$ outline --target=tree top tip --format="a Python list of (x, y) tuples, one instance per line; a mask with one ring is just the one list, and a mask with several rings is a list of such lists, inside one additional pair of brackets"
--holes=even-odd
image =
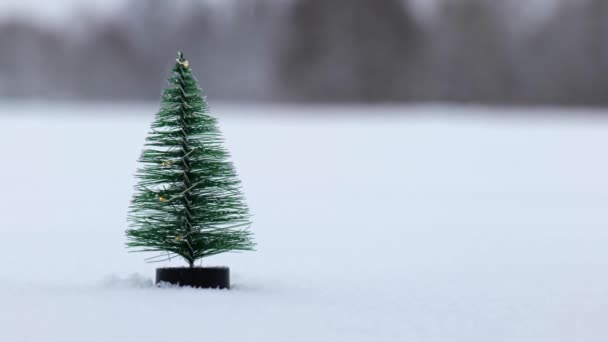
[(179, 51), (178, 52), (178, 58), (176, 59), (177, 63), (187, 68), (189, 67), (189, 63), (188, 60), (185, 59), (183, 55), (183, 52)]

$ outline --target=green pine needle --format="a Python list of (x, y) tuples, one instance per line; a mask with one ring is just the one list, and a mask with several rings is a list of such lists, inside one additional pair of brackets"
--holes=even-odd
[(137, 172), (138, 183), (130, 206), (129, 218), (130, 226), (126, 233), (128, 239), (127, 246), (135, 251), (152, 251), (160, 253), (146, 260), (150, 262), (166, 261), (177, 255), (185, 259), (192, 268), (195, 261), (202, 258), (226, 252), (251, 250), (255, 247), (249, 227), (250, 217), (233, 164), (229, 160), (230, 155), (222, 145), (223, 141), (216, 119), (209, 115), (208, 105), (188, 64), (180, 52), (167, 88), (163, 91), (160, 109), (155, 118), (139, 161), (143, 165)]

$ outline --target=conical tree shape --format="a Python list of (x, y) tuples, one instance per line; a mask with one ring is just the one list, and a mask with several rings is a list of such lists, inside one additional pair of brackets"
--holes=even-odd
[(163, 91), (160, 108), (151, 127), (140, 161), (143, 165), (137, 172), (138, 183), (131, 204), (129, 218), (130, 226), (126, 233), (128, 239), (127, 246), (138, 251), (151, 251), (160, 253), (146, 260), (153, 262), (166, 260), (179, 255), (192, 267), (197, 259), (229, 251), (252, 250), (254, 246), (249, 230), (250, 218), (235, 170), (229, 159), (229, 154), (222, 146), (223, 139), (217, 125), (217, 120), (209, 115), (208, 106), (186, 60), (180, 52), (167, 88)]

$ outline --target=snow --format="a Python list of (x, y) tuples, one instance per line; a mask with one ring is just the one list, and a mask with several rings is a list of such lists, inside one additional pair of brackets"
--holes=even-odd
[(0, 105), (0, 145), (2, 149), (0, 211), (0, 341), (157, 341), (182, 340), (231, 341), (606, 341), (608, 308), (608, 158), (608, 118), (604, 111), (432, 106), (291, 106), (211, 105), (218, 116), (253, 215), (258, 252), (219, 255), (204, 264), (231, 266), (233, 289), (229, 291), (152, 287), (155, 264), (144, 264), (144, 254), (129, 253), (124, 249), (127, 205), (130, 199), (136, 163), (156, 105), (83, 105), (6, 102)]
[(102, 282), (102, 287), (110, 289), (118, 289), (141, 288), (149, 288), (154, 286), (154, 283), (152, 279), (137, 273), (133, 273), (129, 275), (124, 277), (118, 276), (114, 274), (107, 275)]

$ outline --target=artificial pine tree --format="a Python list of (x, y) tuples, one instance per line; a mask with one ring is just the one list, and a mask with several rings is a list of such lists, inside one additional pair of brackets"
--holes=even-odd
[(144, 150), (139, 160), (143, 165), (137, 172), (138, 183), (131, 203), (129, 216), (130, 226), (126, 233), (128, 239), (127, 246), (137, 251), (150, 251), (159, 253), (145, 260), (152, 262), (163, 261), (179, 256), (186, 261), (192, 270), (196, 260), (228, 251), (253, 250), (252, 234), (249, 230), (250, 217), (233, 164), (229, 160), (229, 154), (222, 145), (223, 140), (215, 118), (209, 115), (208, 105), (189, 66), (188, 62), (180, 51), (169, 81), (169, 85), (162, 94), (160, 107), (147, 138)]

